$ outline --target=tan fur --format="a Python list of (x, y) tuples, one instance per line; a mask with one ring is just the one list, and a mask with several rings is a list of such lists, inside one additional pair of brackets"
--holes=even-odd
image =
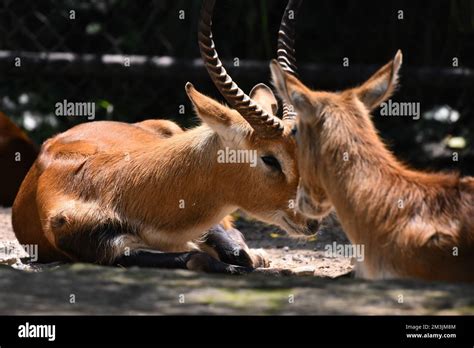
[[(365, 262), (359, 267), (360, 275), (367, 278), (418, 278), (428, 280), (459, 281), (474, 281), (472, 266), (474, 262), (474, 177), (462, 178), (455, 174), (426, 173), (410, 169), (398, 161), (382, 142), (373, 125), (369, 111), (388, 98), (396, 87), (397, 75), (401, 62), (401, 52), (362, 86), (337, 93), (311, 91), (294, 77), (286, 74), (279, 68), (276, 62), (272, 63), (272, 70), (276, 85), (282, 97), (294, 103), (299, 116), (297, 128), (298, 156), (301, 180), (298, 192), (298, 208), (306, 214), (319, 216), (319, 211), (310, 207), (328, 199), (334, 206), (343, 227), (352, 243), (365, 245)], [(311, 201), (305, 205), (304, 200)]]
[(183, 132), (182, 128), (175, 123), (171, 121), (167, 120), (157, 120), (151, 119), (147, 120), (134, 124), (137, 126), (156, 134), (158, 136), (164, 138), (168, 138), (174, 135), (179, 134)]
[[(88, 230), (103, 222), (112, 221), (117, 224), (131, 226), (136, 232), (135, 236), (120, 237), (110, 246), (110, 252), (105, 259), (96, 262), (109, 263), (127, 247), (132, 249), (145, 248), (163, 251), (185, 251), (192, 247), (190, 242), (197, 240), (212, 226), (220, 222), (231, 227), (231, 221), (226, 216), (239, 208), (262, 220), (279, 225), (288, 231), (297, 233), (305, 231), (307, 219), (293, 209), (291, 202), (295, 197), (299, 176), (295, 156), (295, 143), (288, 130), (281, 138), (262, 141), (246, 121), (235, 111), (214, 101), (189, 86), (187, 90), (198, 114), (206, 124), (184, 132), (176, 125), (166, 121), (144, 122), (132, 125), (118, 122), (93, 122), (79, 125), (44, 142), (38, 159), (24, 181), (13, 207), (13, 228), (21, 244), (39, 244), (39, 261), (70, 260), (75, 258), (59, 247), (58, 240), (79, 230)], [(250, 167), (248, 163), (217, 163), (217, 151), (226, 147), (237, 149), (258, 150), (258, 166)], [(260, 159), (261, 155), (272, 154), (280, 161), (284, 174), (271, 171)]]

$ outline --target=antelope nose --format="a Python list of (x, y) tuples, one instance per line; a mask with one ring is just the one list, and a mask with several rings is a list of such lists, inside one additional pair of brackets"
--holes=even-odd
[(307, 223), (307, 228), (310, 234), (313, 234), (317, 232), (319, 228), (320, 224), (320, 221), (315, 219), (309, 219)]

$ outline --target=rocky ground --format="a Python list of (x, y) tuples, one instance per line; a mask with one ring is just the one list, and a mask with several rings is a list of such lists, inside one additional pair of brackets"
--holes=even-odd
[(290, 237), (286, 233), (279, 229), (251, 219), (240, 217), (236, 222), (236, 226), (245, 236), (250, 248), (263, 248), (271, 260), (271, 267), (280, 268), (288, 268), (295, 271), (304, 270), (303, 274), (308, 275), (308, 270), (312, 270), (312, 275), (319, 277), (328, 277), (333, 278), (345, 275), (352, 271), (351, 259), (340, 256), (328, 257), (325, 250), (325, 246), (334, 242), (341, 244), (347, 244), (349, 243), (336, 219), (331, 217), (323, 221), (318, 231), (313, 236)]
[(0, 252), (0, 306), (0, 314), (264, 314), (445, 314), (474, 314), (474, 286), (463, 284), (445, 284), (408, 281), (382, 281), (372, 282), (343, 277), (332, 279), (352, 271), (351, 260), (343, 257), (328, 257), (324, 250), (324, 246), (333, 242), (346, 243), (345, 238), (335, 222), (329, 219), (316, 235), (303, 238), (292, 238), (275, 228), (248, 219), (239, 219), (236, 226), (246, 235), (249, 245), (254, 248), (264, 248), (272, 262), (271, 266), (305, 270), (305, 276), (279, 277), (259, 275), (233, 276), (210, 275), (178, 270), (142, 269), (124, 269), (83, 264), (67, 265), (45, 265), (33, 267), (21, 263), (18, 259), (24, 256), (11, 230), (9, 209), (0, 209)]

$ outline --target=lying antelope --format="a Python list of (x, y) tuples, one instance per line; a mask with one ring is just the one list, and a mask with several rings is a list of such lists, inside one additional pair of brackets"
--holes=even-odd
[(25, 176), (36, 158), (38, 151), (36, 147), (26, 134), (6, 116), (0, 112), (0, 185), (0, 206), (12, 206), (16, 195)]
[[(211, 272), (241, 273), (261, 264), (255, 264), (253, 256), (243, 261), (226, 246), (242, 246), (238, 232), (232, 229), (228, 221), (216, 226), (225, 216), (239, 208), (261, 220), (278, 225), (290, 232), (300, 233), (306, 231), (309, 220), (294, 210), (291, 202), (295, 197), (299, 177), (296, 159), (296, 144), (290, 133), (295, 121), (289, 114), (282, 120), (275, 116), (277, 101), (269, 88), (262, 84), (257, 85), (248, 96), (241, 91), (222, 67), (212, 40), (211, 19), (214, 1), (204, 1), (199, 28), (199, 45), (205, 65), (217, 87), (234, 109), (229, 108), (198, 92), (189, 82), (186, 86), (186, 91), (204, 125), (183, 132), (175, 124), (158, 121), (135, 125), (116, 122), (93, 122), (79, 125), (44, 142), (39, 157), (25, 179), (13, 207), (13, 227), (21, 244), (39, 244), (39, 257), (41, 261), (66, 260), (111, 264), (193, 269)], [(217, 154), (224, 149), (254, 151), (258, 155), (255, 167), (245, 163), (218, 163)], [(219, 260), (202, 251), (210, 248)], [(245, 264), (239, 268), (238, 262)]]
[(369, 113), (390, 97), (397, 86), (398, 74), (402, 61), (400, 50), (393, 60), (383, 67), (361, 86), (338, 93), (312, 91), (294, 76), (283, 71), (277, 62), (272, 62), (271, 67), (274, 83), (283, 99), (293, 104), (298, 115), (297, 130), (298, 158), (301, 177), (298, 190), (297, 207), (303, 213), (312, 217), (320, 216), (320, 203), (330, 201), (334, 206), (341, 223), (352, 243), (365, 245), (365, 260), (357, 266), (356, 273), (367, 278), (419, 278), (427, 280), (456, 281), (474, 281), (474, 273), (471, 268), (474, 263), (474, 177), (460, 177), (455, 174), (426, 173), (410, 169), (396, 160), (377, 134)]

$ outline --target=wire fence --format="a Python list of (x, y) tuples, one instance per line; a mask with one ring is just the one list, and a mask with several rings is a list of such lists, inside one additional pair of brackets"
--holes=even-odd
[[(0, 4), (0, 72), (3, 78), (0, 87), (0, 109), (26, 127), (38, 143), (51, 135), (85, 120), (54, 117), (54, 105), (64, 100), (93, 102), (97, 105), (96, 119), (111, 119), (131, 122), (151, 118), (171, 118), (186, 126), (193, 123), (192, 109), (184, 91), (184, 84), (189, 81), (208, 94), (218, 97), (200, 61), (196, 37), (200, 1), (178, 0), (133, 1), (117, 0), (44, 0), (40, 1), (2, 0)], [(427, 155), (422, 145), (439, 142), (448, 136), (462, 136), (468, 139), (474, 132), (474, 74), (471, 69), (474, 65), (474, 2), (462, 0), (449, 2), (437, 1), (389, 1), (374, 5), (352, 0), (325, 1), (306, 1), (298, 23), (297, 38), (297, 58), (305, 81), (317, 88), (342, 89), (361, 82), (388, 60), (399, 47), (403, 49), (407, 64), (402, 70), (402, 87), (394, 99), (420, 102), (423, 112), (445, 105), (462, 115), (457, 123), (442, 124), (427, 120), (407, 123), (400, 132), (400, 120), (375, 119), (383, 135), (408, 157)], [(248, 91), (254, 83), (269, 81), (268, 62), (276, 53), (276, 34), (286, 0), (234, 1), (218, 1), (214, 18), (215, 36), (219, 51), (234, 78)], [(342, 64), (344, 57), (350, 57), (351, 65), (345, 68)], [(455, 57), (459, 64), (453, 67)]]
[[(175, 105), (169, 105), (166, 109), (154, 107), (156, 97), (161, 94), (163, 82), (149, 77), (146, 70), (125, 69), (125, 64), (106, 75), (102, 74), (107, 62), (99, 62), (104, 54), (122, 54), (125, 61), (129, 55), (140, 54), (147, 60), (152, 56), (175, 55), (174, 47), (188, 47), (195, 42), (195, 35), (171, 35), (170, 30), (177, 30), (177, 25), (190, 30), (189, 18), (195, 18), (195, 12), (199, 10), (199, 3), (182, 1), (168, 2), (161, 1), (143, 2), (106, 0), (102, 1), (3, 1), (0, 6), (0, 46), (2, 56), (0, 69), (8, 76), (8, 82), (1, 85), (3, 110), (13, 117), (26, 119), (26, 125), (40, 124), (30, 131), (41, 141), (55, 129), (61, 130), (81, 121), (67, 118), (59, 119), (52, 117), (53, 106), (64, 99), (93, 101), (99, 106), (98, 118), (115, 118), (134, 121), (138, 118), (163, 116), (176, 110)], [(79, 60), (81, 64), (74, 64), (70, 56), (74, 55), (90, 55)], [(168, 44), (170, 36), (175, 40), (173, 45)], [(173, 100), (173, 96), (169, 94), (169, 100)], [(62, 58), (56, 59), (59, 52)]]

